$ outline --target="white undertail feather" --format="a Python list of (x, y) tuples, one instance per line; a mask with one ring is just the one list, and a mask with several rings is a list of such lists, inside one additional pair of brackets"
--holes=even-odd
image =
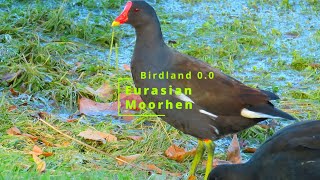
[(219, 135), (219, 130), (214, 126), (212, 125), (208, 125), (213, 128), (216, 134)]
[(282, 118), (280, 117), (274, 116), (258, 112), (251, 111), (245, 108), (244, 107), (241, 111), (241, 116), (248, 118)]
[(184, 94), (182, 93), (178, 95), (175, 95), (177, 98), (181, 100), (186, 102), (190, 102), (194, 103), (191, 98), (190, 98)]
[(215, 118), (219, 117), (216, 115), (201, 109), (198, 111), (203, 114), (207, 114), (206, 115), (210, 116), (215, 119)]

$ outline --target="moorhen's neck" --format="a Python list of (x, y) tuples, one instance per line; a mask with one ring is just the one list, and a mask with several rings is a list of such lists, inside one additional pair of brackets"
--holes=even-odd
[(163, 38), (159, 21), (156, 17), (153, 21), (146, 24), (143, 24), (135, 27), (136, 35), (136, 48), (143, 48), (141, 49), (147, 48), (149, 49), (150, 48), (152, 49), (160, 47), (164, 45), (165, 45)]

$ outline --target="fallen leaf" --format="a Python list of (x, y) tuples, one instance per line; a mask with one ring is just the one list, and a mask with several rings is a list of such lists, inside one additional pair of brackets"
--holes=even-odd
[(42, 154), (43, 152), (41, 148), (36, 145), (35, 145), (32, 150), (33, 151), (28, 152), (31, 154), (38, 156)]
[(20, 93), (16, 91), (12, 88), (10, 88), (10, 91), (13, 96), (18, 96), (19, 94)]
[(54, 146), (59, 147), (66, 147), (70, 145), (70, 142), (66, 141), (65, 141), (60, 144), (54, 144)]
[(139, 110), (139, 105), (142, 101), (143, 103), (143, 101), (139, 95), (133, 94), (128, 95), (124, 93), (121, 93), (120, 96), (121, 108), (124, 109), (126, 108), (126, 104), (127, 102), (130, 103), (133, 101), (137, 102), (136, 103), (136, 108), (134, 109), (126, 109), (129, 110), (134, 110), (139, 111), (140, 109)]
[(90, 129), (86, 129), (88, 130), (79, 133), (78, 136), (82, 137), (86, 139), (98, 141), (100, 141), (104, 143), (107, 141), (108, 142), (112, 142), (117, 141), (117, 140), (116, 136), (98, 131), (94, 131)]
[(102, 132), (99, 132), (98, 130), (99, 135), (104, 138), (107, 142), (116, 142), (117, 141), (117, 137), (111, 134), (106, 133)]
[(90, 87), (86, 87), (86, 91), (87, 90), (92, 94), (100, 98), (100, 99), (105, 101), (110, 99), (111, 98), (113, 94), (113, 90), (108, 83), (104, 83), (101, 87), (96, 90), (95, 90)]
[(25, 133), (22, 133), (21, 135), (29, 138), (33, 140), (33, 141), (37, 141), (38, 139), (38, 137)]
[(142, 163), (142, 166), (151, 171), (153, 171), (157, 173), (158, 174), (162, 174), (162, 170), (160, 168), (153, 164), (146, 164)]
[(52, 152), (43, 152), (42, 155), (44, 155), (46, 157), (52, 156), (54, 153)]
[(182, 173), (177, 173), (173, 172), (165, 171), (167, 175), (168, 174), (171, 176), (177, 177), (181, 177), (182, 175)]
[(185, 151), (185, 149), (179, 147), (174, 144), (170, 146), (165, 152), (166, 157), (168, 157), (170, 159), (175, 160), (179, 162), (182, 162), (186, 157), (190, 156), (194, 156), (196, 152), (196, 150), (194, 149), (190, 151)]
[(48, 141), (44, 138), (40, 138), (41, 141), (47, 146), (52, 146), (50, 147), (54, 146), (54, 144)]
[(117, 104), (111, 103), (101, 103), (93, 101), (87, 98), (82, 97), (79, 101), (79, 110), (81, 114), (84, 114), (90, 116), (95, 116), (99, 115), (100, 116), (113, 115), (117, 115), (118, 113), (117, 109), (113, 109), (116, 108), (117, 108)]
[(139, 136), (126, 136), (129, 138), (135, 141), (139, 141), (143, 139), (143, 137)]
[(126, 64), (123, 65), (124, 70), (129, 71), (131, 71), (130, 65)]
[(43, 119), (46, 119), (50, 117), (49, 113), (45, 112), (38, 112), (39, 117)]
[(36, 163), (37, 167), (37, 171), (41, 173), (45, 171), (46, 167), (46, 165), (45, 161), (41, 160), (37, 155), (33, 154), (32, 154), (34, 162)]
[(78, 119), (68, 119), (65, 121), (70, 123), (73, 122), (78, 122)]
[(123, 120), (128, 122), (134, 120), (135, 118), (135, 116), (131, 116), (135, 114), (131, 112), (133, 111), (127, 110), (123, 110), (122, 114), (121, 112), (122, 118)]
[(238, 139), (236, 133), (235, 135), (234, 133), (233, 138), (229, 147), (228, 148), (227, 152), (227, 156), (226, 160), (231, 162), (235, 164), (241, 163), (240, 147)]
[(9, 106), (8, 110), (9, 112), (13, 111), (17, 109), (17, 106), (13, 105)]
[(256, 150), (256, 148), (247, 147), (241, 152), (248, 153), (254, 153)]
[[(125, 163), (126, 162), (130, 163), (131, 162), (135, 160), (140, 157), (141, 157), (141, 154), (134, 154), (136, 155), (122, 156), (117, 156), (117, 161), (118, 165), (124, 165)], [(120, 158), (121, 160), (119, 160)], [(123, 161), (121, 161), (122, 159)], [(125, 162), (123, 162), (124, 160)]]
[(7, 130), (7, 134), (12, 135), (21, 135), (22, 133), (21, 132), (18, 128), (14, 126), (15, 127), (11, 127), (11, 128)]

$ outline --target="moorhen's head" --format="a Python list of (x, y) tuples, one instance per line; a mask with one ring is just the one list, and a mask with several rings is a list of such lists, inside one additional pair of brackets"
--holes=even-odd
[(147, 3), (144, 1), (128, 1), (125, 6), (124, 9), (120, 15), (113, 21), (112, 26), (118, 26), (125, 23), (129, 24), (136, 28), (140, 26), (144, 26), (150, 23), (157, 21), (157, 16), (155, 11), (152, 6), (151, 6)]

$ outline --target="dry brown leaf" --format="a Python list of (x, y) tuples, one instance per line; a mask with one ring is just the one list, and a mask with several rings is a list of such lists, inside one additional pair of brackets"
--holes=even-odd
[(54, 146), (54, 144), (48, 141), (44, 138), (40, 138), (41, 141), (47, 146), (52, 146), (50, 147)]
[(139, 141), (143, 139), (143, 137), (141, 136), (126, 136), (129, 138), (135, 141)]
[(254, 153), (256, 150), (256, 148), (247, 147), (242, 151), (245, 153)]
[(166, 174), (169, 174), (170, 176), (177, 177), (181, 177), (182, 175), (182, 173), (177, 173), (166, 171), (165, 170)]
[(50, 117), (49, 113), (45, 112), (38, 112), (39, 117), (43, 119), (46, 119)]
[(66, 142), (62, 142), (61, 145), (64, 147), (70, 146), (71, 143), (68, 141), (64, 141)]
[(92, 88), (87, 86), (86, 89), (87, 90), (92, 94), (100, 98), (100, 99), (105, 101), (110, 99), (111, 98), (113, 94), (113, 90), (108, 83), (104, 83), (101, 87), (96, 90), (92, 89)]
[(10, 91), (13, 96), (18, 96), (19, 94), (20, 93), (16, 91), (12, 88), (10, 88)]
[(16, 127), (15, 126), (7, 130), (7, 134), (12, 135), (21, 135), (22, 134), (20, 130)]
[(235, 164), (241, 163), (240, 147), (238, 139), (236, 133), (235, 135), (234, 133), (233, 138), (229, 147), (228, 148), (227, 152), (227, 156), (226, 160), (231, 162)]
[(36, 155), (36, 156), (43, 155), (46, 157), (52, 156), (54, 154), (51, 152), (43, 152), (43, 150), (39, 147), (36, 145), (35, 145), (32, 150), (32, 151), (29, 152), (29, 154)]
[(66, 147), (70, 145), (70, 142), (66, 141), (65, 141), (60, 144), (53, 144), (57, 147)]
[(172, 145), (165, 151), (165, 155), (170, 159), (177, 160), (175, 161), (182, 162), (186, 157), (190, 156), (194, 156), (196, 151), (195, 149), (194, 149), (190, 151), (185, 151), (185, 149), (179, 147), (174, 144)]
[(35, 144), (32, 150), (32, 151), (29, 152), (29, 154), (32, 154), (38, 156), (42, 154), (43, 154), (43, 152), (41, 148), (36, 145)]
[(107, 140), (107, 142), (112, 142), (117, 141), (117, 140), (116, 136), (115, 136), (111, 134), (106, 133), (98, 131), (94, 131), (90, 129), (88, 129), (84, 131), (79, 133), (78, 136), (80, 136), (86, 139), (88, 139), (98, 141), (102, 141), (104, 144)]
[[(114, 107), (114, 103), (101, 103), (93, 101), (87, 98), (82, 97), (79, 101), (79, 110), (81, 114), (84, 114), (90, 116), (94, 116), (98, 115), (102, 116), (109, 115), (116, 115), (118, 114), (117, 107), (118, 106)], [(117, 109), (114, 109), (115, 108)]]
[[(129, 95), (125, 93), (121, 93), (120, 96), (120, 101), (121, 105), (120, 105), (122, 109), (129, 110), (133, 110), (140, 111), (139, 104), (143, 102), (143, 101), (140, 96), (141, 95), (133, 94), (129, 94)], [(136, 102), (136, 108), (134, 109), (126, 109), (126, 104), (127, 102), (131, 102), (134, 101)]]
[(160, 168), (153, 164), (142, 164), (142, 166), (151, 171), (153, 171), (157, 173), (158, 174), (162, 174), (162, 170)]
[(17, 109), (17, 106), (13, 105), (11, 105), (10, 107), (9, 105), (8, 111), (11, 112)]
[(78, 122), (80, 120), (76, 119), (67, 119), (66, 122), (70, 123), (74, 122)]
[(52, 156), (54, 153), (52, 152), (43, 152), (42, 155), (44, 155), (46, 157)]
[[(135, 160), (140, 157), (141, 157), (141, 154), (134, 154), (136, 155), (122, 156), (121, 155), (116, 157), (118, 158), (117, 160), (118, 166), (119, 165), (124, 165), (125, 163), (123, 161), (127, 162), (129, 163)], [(118, 159), (124, 160), (122, 161), (119, 160)]]
[(117, 141), (117, 137), (113, 135), (108, 133), (100, 132), (98, 130), (98, 134), (102, 137), (108, 142), (116, 142)]
[(37, 155), (33, 154), (32, 154), (34, 162), (36, 163), (37, 167), (37, 171), (41, 173), (45, 171), (46, 167), (46, 165), (45, 161), (41, 160)]
[(124, 115), (122, 117), (123, 120), (128, 122), (134, 120), (135, 118), (136, 117), (131, 115), (135, 115), (131, 112), (133, 111), (127, 110), (122, 110), (124, 111), (120, 114)]
[(97, 141), (105, 141), (105, 140), (100, 134), (98, 131), (94, 131), (90, 129), (86, 129), (88, 130), (83, 131), (78, 134), (78, 136), (83, 137), (83, 138)]
[(23, 134), (21, 135), (29, 138), (33, 140), (33, 141), (37, 141), (38, 139), (38, 137), (25, 133), (21, 133)]

